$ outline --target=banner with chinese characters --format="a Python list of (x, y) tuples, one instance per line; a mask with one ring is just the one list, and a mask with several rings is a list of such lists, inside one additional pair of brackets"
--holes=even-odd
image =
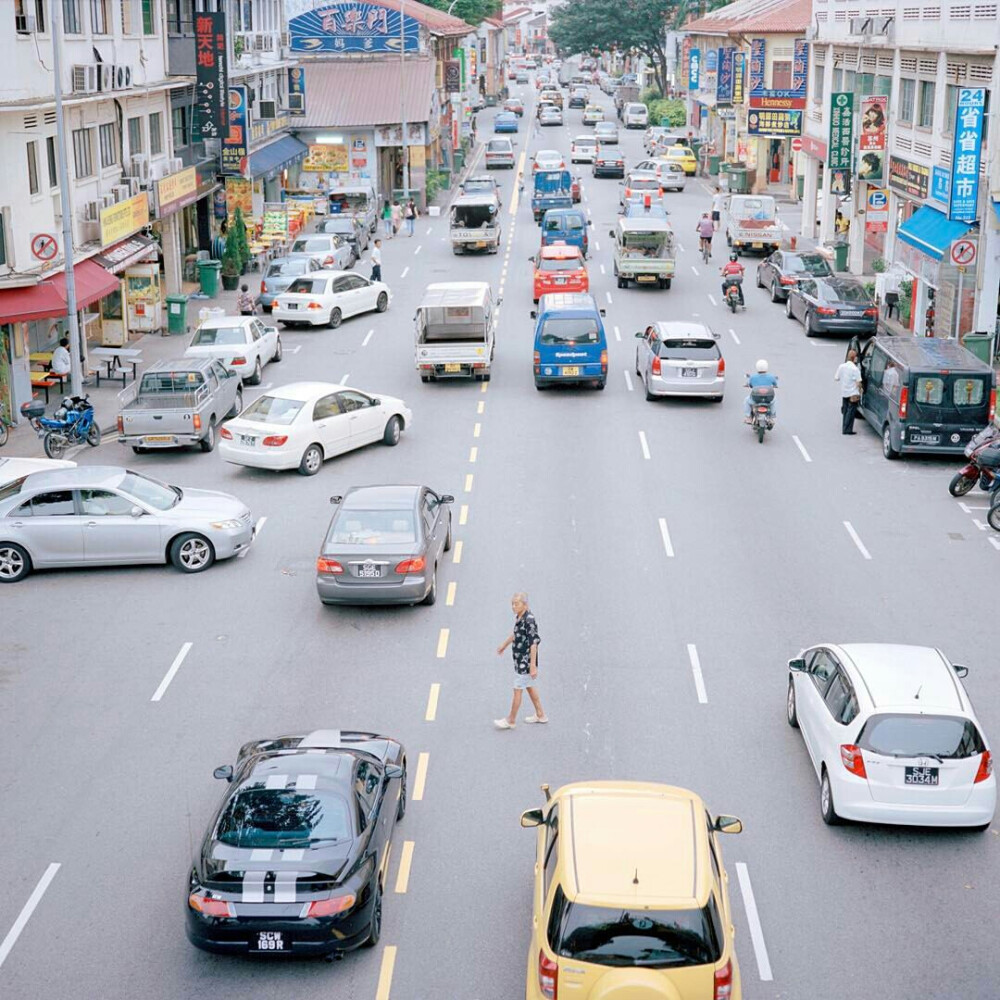
[(762, 38), (753, 38), (751, 44), (749, 91), (751, 97), (763, 96), (765, 89), (765, 74), (766, 40)]
[(948, 216), (950, 220), (972, 223), (976, 221), (978, 209), (979, 177), (985, 103), (985, 89), (960, 87), (957, 101), (952, 158), (952, 168)]
[(850, 169), (853, 156), (853, 107), (854, 95), (850, 92), (835, 92), (830, 95), (830, 123), (828, 153), (828, 166), (835, 169)]
[(691, 91), (697, 91), (700, 86), (700, 75), (701, 53), (699, 48), (694, 47), (690, 49), (688, 80), (688, 89)]
[(305, 53), (336, 52), (416, 52), (419, 47), (419, 21), (390, 8), (371, 3), (353, 3), (349, 2), (324, 7), (304, 13), (290, 19), (289, 24), (290, 47), (292, 52)]
[(755, 38), (751, 40), (751, 49), (749, 65), (749, 107), (776, 110), (805, 109), (808, 74), (808, 44), (804, 38), (795, 40), (793, 50), (794, 54), (791, 79), (791, 87), (787, 89), (774, 89), (765, 87), (766, 39)]
[(221, 173), (242, 176), (249, 176), (248, 96), (246, 87), (240, 86), (229, 87), (227, 131), (222, 140), (221, 157)]
[(733, 105), (742, 105), (744, 102), (744, 87), (746, 55), (742, 52), (735, 52), (733, 58), (733, 75), (732, 98)]
[(225, 13), (197, 13), (195, 17), (196, 74), (195, 93), (196, 125), (201, 139), (215, 139), (224, 137), (227, 128), (226, 101), (228, 92), (226, 22)]
[(717, 103), (727, 105), (732, 103), (733, 91), (733, 57), (735, 53), (735, 48), (726, 47), (718, 49), (718, 72), (716, 88), (716, 97)]
[(805, 99), (807, 90), (809, 57), (809, 46), (806, 39), (795, 39), (794, 44), (791, 96), (798, 98)]
[(748, 135), (783, 137), (793, 137), (801, 135), (803, 111), (799, 110), (764, 110), (751, 108), (747, 113)]
[(148, 195), (146, 191), (114, 204), (101, 210), (99, 218), (100, 226), (100, 238), (102, 247), (106, 247), (123, 239), (149, 224), (150, 219)]
[(306, 88), (304, 66), (288, 67), (287, 73), (288, 95), (289, 115), (296, 117), (305, 116), (306, 112)]
[(253, 214), (253, 204), (252, 183), (249, 179), (229, 176), (225, 178), (225, 193), (226, 213), (229, 220), (233, 219), (236, 208), (240, 208), (245, 220), (251, 218)]
[(302, 162), (300, 169), (307, 172), (340, 173), (345, 173), (349, 171), (348, 147), (344, 144), (318, 144), (310, 145), (308, 154)]

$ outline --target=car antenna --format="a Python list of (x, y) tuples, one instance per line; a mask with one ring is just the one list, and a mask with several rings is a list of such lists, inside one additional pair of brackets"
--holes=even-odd
[(919, 700), (921, 691), (922, 689), (922, 683), (918, 688), (916, 693), (915, 696), (915, 700)]
[(632, 884), (634, 885), (638, 885), (639, 883), (638, 875), (638, 871), (636, 867)]

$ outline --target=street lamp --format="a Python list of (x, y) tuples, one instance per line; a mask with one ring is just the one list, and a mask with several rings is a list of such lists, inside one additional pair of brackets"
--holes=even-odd
[(405, 0), (401, 0), (400, 5), (400, 95), (401, 127), (402, 169), (402, 183), (404, 194), (404, 198), (409, 199), (409, 172), (407, 138), (407, 127), (405, 107), (405, 35), (404, 31), (405, 19)]

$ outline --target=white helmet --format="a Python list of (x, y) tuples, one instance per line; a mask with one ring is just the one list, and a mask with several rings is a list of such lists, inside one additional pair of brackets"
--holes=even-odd
[(768, 362), (764, 359), (759, 359), (756, 363), (756, 372), (762, 374), (768, 372)]

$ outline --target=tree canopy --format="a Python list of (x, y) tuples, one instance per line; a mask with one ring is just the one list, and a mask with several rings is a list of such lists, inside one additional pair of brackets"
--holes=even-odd
[(455, 0), (454, 4), (449, 0), (420, 0), (426, 5), (447, 12), (451, 6), (451, 14), (463, 20), (472, 25), (477, 26), (487, 17), (496, 15), (501, 10), (501, 0)]

